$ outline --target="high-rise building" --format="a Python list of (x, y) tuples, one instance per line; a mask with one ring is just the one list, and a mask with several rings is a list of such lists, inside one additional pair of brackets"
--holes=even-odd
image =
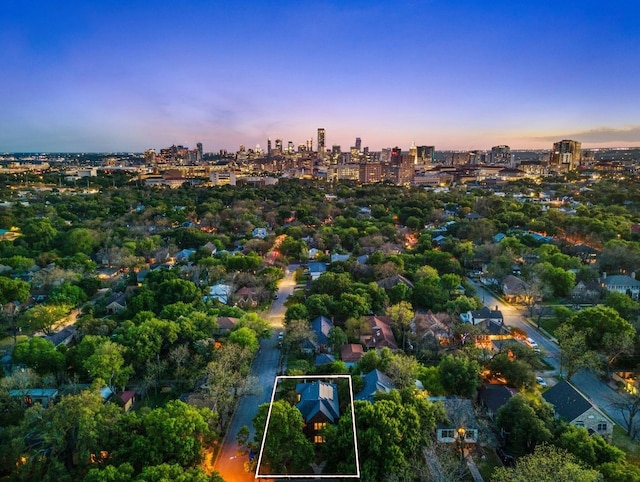
[(495, 165), (496, 164), (502, 164), (511, 165), (511, 154), (510, 147), (506, 145), (500, 145), (492, 147), (490, 157), (490, 163)]
[(550, 158), (550, 168), (565, 171), (576, 169), (582, 159), (581, 152), (581, 142), (570, 140), (563, 140), (553, 144), (553, 147)]
[(417, 151), (417, 147), (414, 141), (412, 144), (409, 150), (409, 157), (410, 155), (412, 159), (414, 164), (417, 164), (418, 162)]
[(325, 149), (325, 129), (323, 128), (318, 128), (317, 137), (317, 142), (318, 148), (317, 146), (319, 156), (322, 158), (324, 157)]
[(292, 141), (288, 141), (287, 147), (287, 151), (290, 155), (291, 154), (295, 153), (294, 143)]
[(267, 145), (267, 154), (271, 154), (272, 146), (272, 142), (270, 138), (268, 138)]
[(361, 139), (360, 137), (356, 137), (355, 142), (355, 147), (360, 153), (362, 150)]
[(196, 145), (197, 153), (197, 160), (198, 162), (202, 161), (203, 157), (203, 147), (202, 143), (198, 142)]
[(280, 155), (283, 151), (283, 141), (280, 139), (276, 139), (275, 144), (275, 146), (276, 152), (277, 150)]
[(418, 146), (417, 151), (418, 163), (433, 163), (435, 155), (435, 146)]

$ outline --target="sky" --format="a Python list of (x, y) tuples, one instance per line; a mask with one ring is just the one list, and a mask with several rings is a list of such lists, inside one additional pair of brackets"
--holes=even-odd
[(487, 149), (505, 143), (513, 149), (547, 149), (558, 139), (580, 140), (584, 147), (640, 147), (640, 0), (400, 0), (388, 1), (374, 0), (152, 0), (3, 0), (0, 18), (0, 152), (134, 152), (180, 144), (190, 147), (201, 141), (206, 152), (235, 151), (240, 144), (266, 147), (268, 138), (303, 144), (310, 138), (317, 148), (317, 128), (325, 127), (327, 148), (335, 144), (347, 151), (358, 136), (372, 150), (398, 146), (406, 150), (412, 145), (435, 145), (437, 150)]

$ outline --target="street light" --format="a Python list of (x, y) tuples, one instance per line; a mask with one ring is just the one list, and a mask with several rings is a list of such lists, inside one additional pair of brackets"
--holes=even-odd
[(459, 447), (460, 451), (460, 455), (461, 461), (464, 460), (464, 454), (465, 436), (466, 430), (462, 427), (461, 427), (457, 429)]

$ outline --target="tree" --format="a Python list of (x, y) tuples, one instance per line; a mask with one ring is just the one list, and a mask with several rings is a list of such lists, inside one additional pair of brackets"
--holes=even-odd
[(526, 361), (518, 359), (512, 360), (509, 357), (506, 353), (498, 353), (489, 361), (489, 368), (493, 373), (502, 375), (509, 383), (517, 388), (522, 389), (533, 385), (534, 381), (534, 375), (531, 366)]
[(287, 325), (292, 321), (297, 320), (309, 321), (309, 314), (305, 305), (300, 303), (296, 303), (289, 306), (286, 311), (284, 320)]
[(613, 445), (609, 444), (603, 437), (597, 434), (590, 434), (586, 428), (567, 424), (555, 443), (559, 447), (566, 450), (583, 462), (592, 467), (596, 467), (604, 463), (612, 462), (617, 463), (623, 462), (626, 454), (621, 450)]
[(463, 356), (444, 355), (438, 367), (442, 386), (447, 393), (451, 394), (455, 394), (471, 398), (480, 385), (481, 381), (479, 373), (481, 368), (476, 361)]
[(30, 292), (30, 286), (27, 282), (17, 279), (8, 278), (4, 276), (0, 276), (0, 307), (8, 303), (16, 301), (23, 303), (29, 298)]
[(96, 345), (92, 354), (83, 360), (83, 366), (87, 371), (93, 380), (102, 378), (113, 391), (116, 386), (124, 386), (132, 372), (131, 367), (124, 367), (125, 361), (124, 356), (125, 348), (121, 345), (110, 340), (105, 337), (95, 337)]
[(97, 245), (97, 233), (85, 228), (73, 228), (64, 237), (64, 241), (62, 244), (63, 252), (67, 255), (73, 255), (76, 253), (83, 253), (87, 255), (93, 254), (93, 250)]
[(388, 307), (386, 314), (391, 317), (393, 327), (399, 330), (402, 334), (403, 350), (406, 350), (406, 334), (410, 327), (412, 321), (413, 321), (415, 314), (410, 303), (405, 301), (402, 301), (397, 304)]
[(348, 340), (346, 335), (342, 328), (335, 326), (330, 328), (328, 335), (328, 344), (331, 348), (334, 353), (339, 353), (343, 345), (347, 344)]
[(506, 432), (508, 443), (514, 453), (519, 454), (530, 452), (540, 443), (550, 441), (552, 437), (550, 429), (553, 419), (553, 408), (540, 397), (531, 400), (519, 393), (508, 400), (506, 404), (499, 408), (496, 414), (496, 426)]
[(256, 441), (261, 441), (265, 435), (267, 429), (263, 455), (263, 463), (269, 468), (264, 473), (287, 474), (301, 473), (314, 459), (314, 446), (306, 437), (303, 431), (305, 423), (300, 410), (283, 400), (278, 400), (272, 404), (268, 427), (266, 427), (269, 404), (261, 404), (253, 421)]
[(570, 325), (566, 324), (559, 327), (556, 331), (556, 335), (561, 352), (561, 373), (563, 368), (568, 382), (571, 378), (579, 369), (588, 368), (598, 372), (600, 369), (600, 359), (594, 351), (589, 350), (584, 333), (578, 332)]
[(495, 470), (492, 478), (493, 482), (533, 481), (542, 482), (599, 482), (603, 479), (597, 470), (583, 468), (574, 457), (563, 450), (550, 445), (541, 445), (531, 454), (520, 458), (514, 467), (500, 467)]
[(13, 349), (12, 354), (13, 361), (19, 364), (21, 363), (34, 370), (40, 375), (44, 375), (50, 373), (56, 373), (60, 371), (64, 368), (65, 358), (64, 354), (56, 349), (53, 343), (41, 337), (31, 337), (27, 340), (21, 341), (16, 344)]
[(156, 296), (158, 300), (162, 300), (160, 307), (177, 302), (191, 303), (195, 303), (201, 300), (202, 294), (200, 290), (193, 282), (180, 279), (174, 279), (161, 282), (156, 291)]
[(42, 331), (47, 334), (51, 334), (51, 329), (56, 322), (67, 316), (69, 308), (67, 305), (50, 305), (38, 304), (25, 311), (22, 316), (21, 323), (25, 326), (34, 331)]
[(626, 431), (628, 436), (635, 440), (640, 432), (640, 428), (635, 421), (640, 412), (640, 394), (633, 394), (625, 393), (618, 396), (613, 396), (610, 400), (610, 406), (618, 410), (623, 418)]
[(571, 317), (569, 321), (576, 330), (584, 334), (587, 345), (590, 350), (602, 350), (605, 336), (609, 335), (615, 340), (620, 341), (626, 338), (631, 338), (635, 337), (636, 331), (633, 325), (619, 315), (615, 309), (602, 305), (587, 308), (576, 313)]
[(416, 376), (418, 372), (419, 364), (414, 357), (398, 353), (399, 354), (394, 354), (388, 362), (386, 368), (386, 372), (393, 381), (398, 389), (413, 387), (415, 386)]
[(254, 331), (247, 327), (241, 327), (233, 331), (229, 336), (229, 342), (234, 343), (247, 348), (253, 353), (257, 352), (259, 346), (259, 342), (257, 337)]

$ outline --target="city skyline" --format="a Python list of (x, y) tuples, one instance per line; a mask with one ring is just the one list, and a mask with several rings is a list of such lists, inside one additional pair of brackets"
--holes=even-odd
[(640, 146), (640, 98), (637, 94), (640, 76), (640, 28), (635, 23), (640, 7), (637, 2), (602, 3), (593, 1), (533, 2), (521, 5), (501, 0), (488, 4), (470, 1), (378, 1), (279, 3), (249, 0), (239, 5), (218, 2), (114, 1), (99, 5), (71, 0), (59, 5), (46, 0), (9, 3), (0, 22), (0, 65), (5, 65), (1, 88), (0, 152), (71, 152), (140, 151), (175, 144), (194, 146), (200, 141), (207, 151), (236, 150), (240, 144), (266, 147), (268, 137), (300, 145), (312, 138), (316, 147), (319, 126), (325, 129), (325, 146), (339, 145), (346, 152), (358, 138), (373, 151), (392, 146), (435, 145), (437, 150), (485, 150), (504, 143), (514, 149), (550, 149), (553, 143), (566, 138), (581, 141), (583, 148)]

